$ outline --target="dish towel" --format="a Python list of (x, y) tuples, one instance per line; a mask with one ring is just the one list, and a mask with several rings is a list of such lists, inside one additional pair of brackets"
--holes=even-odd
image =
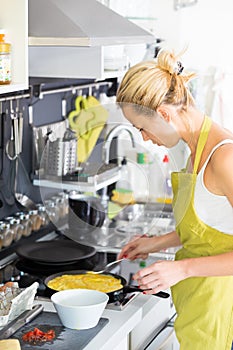
[(77, 159), (79, 164), (86, 161), (90, 155), (94, 148), (101, 132), (105, 125), (108, 118), (108, 112), (100, 103), (95, 97), (89, 96), (86, 98), (82, 96), (78, 96), (75, 101), (75, 110), (71, 111), (68, 116), (69, 123), (72, 130), (76, 132), (77, 140)]

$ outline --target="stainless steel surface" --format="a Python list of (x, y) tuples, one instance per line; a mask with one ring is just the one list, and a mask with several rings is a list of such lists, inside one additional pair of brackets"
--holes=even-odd
[(113, 138), (117, 136), (124, 131), (128, 132), (129, 135), (132, 143), (132, 146), (135, 147), (135, 143), (134, 136), (132, 132), (132, 128), (130, 126), (124, 125), (117, 125), (109, 131), (108, 135), (106, 137), (103, 147), (103, 159), (104, 163), (108, 164), (110, 159), (109, 158), (111, 142), (112, 142)]
[[(175, 229), (175, 225), (173, 215), (171, 208), (171, 206), (158, 203), (148, 203), (146, 204), (138, 204), (130, 205), (122, 209), (115, 217), (100, 228), (96, 229), (82, 237), (78, 237), (78, 242), (86, 242), (91, 245), (96, 247), (97, 250), (114, 252), (118, 253), (123, 246), (136, 235), (148, 234), (152, 236), (155, 235), (162, 235)], [(175, 249), (169, 249), (160, 253), (163, 255), (170, 255), (172, 259), (174, 257)], [(77, 235), (67, 236), (72, 239), (77, 240)], [(67, 235), (65, 230), (63, 234)]]
[(8, 338), (15, 333), (15, 332), (26, 324), (30, 322), (43, 311), (43, 307), (40, 303), (32, 308), (32, 310), (27, 310), (25, 311), (19, 316), (14, 320), (12, 321), (7, 325), (0, 331), (0, 339), (6, 339)]
[[(114, 137), (118, 136), (124, 131), (128, 132), (129, 135), (132, 143), (132, 146), (135, 147), (135, 142), (131, 127), (126, 125), (117, 125), (110, 130), (106, 137), (104, 142), (103, 147), (102, 153), (103, 161), (105, 164), (109, 164), (110, 159), (110, 149), (112, 141)], [(107, 186), (103, 188), (102, 195), (102, 201), (105, 202), (108, 200), (107, 190)]]
[(44, 172), (44, 167), (45, 167), (48, 156), (47, 151), (48, 153), (47, 146), (46, 148), (48, 141), (52, 142), (58, 139), (62, 139), (66, 130), (66, 121), (64, 120), (59, 122), (44, 125), (37, 127), (33, 126), (33, 150), (34, 168), (35, 166), (34, 171), (38, 170), (41, 168)]
[[(93, 0), (60, 0), (55, 2), (51, 0), (41, 0), (39, 1), (29, 0), (29, 45), (40, 45), (63, 46), (64, 51), (67, 46), (98, 46), (109, 45), (130, 44), (154, 42), (155, 38), (152, 34), (133, 23), (128, 20), (97, 1)], [(111, 24), (106, 31), (106, 23), (111, 23)], [(43, 18), (43, 25), (41, 26), (40, 18)], [(62, 33), (59, 29), (60, 25), (63, 28)], [(90, 21), (89, 18), (94, 18), (95, 20)]]
[(19, 167), (21, 168), (25, 181), (29, 184), (31, 184), (29, 177), (22, 160), (20, 155), (18, 155), (16, 161), (15, 159), (16, 165), (15, 163), (16, 168), (15, 175), (15, 189), (14, 187), (15, 194), (15, 198), (17, 202), (18, 202), (24, 207), (28, 209), (37, 209), (36, 204), (24, 193), (19, 189), (18, 188), (18, 177)]

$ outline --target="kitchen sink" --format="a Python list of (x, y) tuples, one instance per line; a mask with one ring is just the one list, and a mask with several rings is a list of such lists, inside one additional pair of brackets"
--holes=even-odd
[(92, 231), (84, 235), (78, 235), (78, 229), (74, 236), (67, 233), (68, 237), (81, 243), (88, 244), (95, 247), (98, 251), (119, 252), (120, 249), (136, 235), (141, 235), (146, 234), (151, 235), (161, 235), (171, 231), (175, 228), (172, 208), (170, 204), (153, 203), (138, 203), (126, 206), (112, 219), (105, 222), (103, 226)]
[(157, 217), (162, 218), (170, 218), (173, 216), (171, 204), (156, 203), (152, 202), (151, 203), (141, 204), (135, 204), (129, 205), (123, 209), (117, 214), (113, 220), (114, 221), (120, 221), (118, 220), (129, 221), (136, 220), (140, 217), (141, 218), (153, 218)]
[(160, 235), (174, 229), (174, 219), (172, 210), (172, 206), (170, 204), (154, 203), (148, 203), (144, 204), (136, 204), (130, 205), (126, 207), (114, 217), (109, 227), (114, 230), (115, 234), (124, 234), (132, 236), (136, 234), (142, 235), (140, 234)]

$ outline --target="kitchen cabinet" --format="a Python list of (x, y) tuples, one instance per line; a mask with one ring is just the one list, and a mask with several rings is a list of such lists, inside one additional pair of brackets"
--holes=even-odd
[(12, 47), (11, 57), (12, 65), (12, 80), (11, 84), (7, 85), (0, 85), (0, 94), (10, 93), (13, 92), (23, 90), (28, 88), (28, 0), (0, 0), (0, 28), (5, 29), (6, 33), (6, 42), (10, 42)]
[(115, 69), (105, 69), (105, 54), (106, 48), (105, 46), (83, 47), (67, 47), (51, 46), (38, 47), (36, 46), (29, 46), (29, 68), (30, 76), (37, 77), (48, 77), (93, 79), (102, 80), (123, 76), (127, 68), (127, 62), (119, 68)]

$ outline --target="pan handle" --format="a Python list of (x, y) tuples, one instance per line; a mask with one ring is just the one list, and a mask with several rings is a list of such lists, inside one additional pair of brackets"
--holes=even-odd
[[(128, 286), (124, 286), (124, 292), (128, 293), (133, 292), (141, 292), (145, 291), (145, 289), (142, 289), (136, 286), (130, 285), (126, 285)], [(163, 291), (161, 291), (159, 292), (151, 295), (156, 296), (162, 298), (169, 298), (170, 296), (171, 295)], [(150, 290), (151, 289), (146, 289), (146, 290)]]

